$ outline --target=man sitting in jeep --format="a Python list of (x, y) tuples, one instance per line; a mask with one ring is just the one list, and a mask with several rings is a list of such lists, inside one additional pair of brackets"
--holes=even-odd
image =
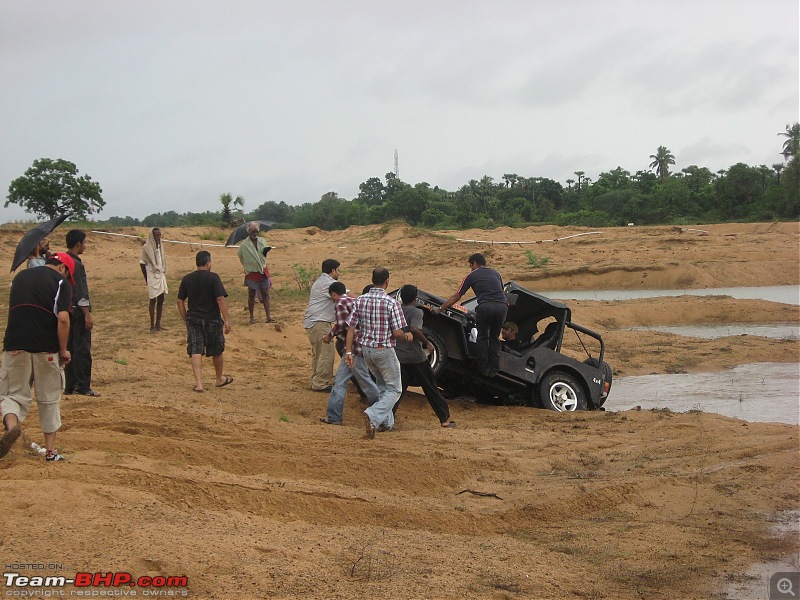
[(509, 321), (504, 323), (501, 329), (502, 343), (503, 349), (519, 352), (522, 348), (522, 341), (517, 338), (519, 329), (516, 323)]

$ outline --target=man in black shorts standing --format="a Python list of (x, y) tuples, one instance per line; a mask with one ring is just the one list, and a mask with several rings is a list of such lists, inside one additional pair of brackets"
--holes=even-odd
[(501, 346), (499, 336), (508, 311), (507, 299), (504, 292), (502, 278), (498, 272), (487, 267), (485, 257), (478, 252), (467, 258), (471, 271), (463, 280), (457, 292), (445, 301), (436, 313), (455, 304), (471, 287), (476, 296), (478, 305), (476, 311), (477, 345), (476, 349), (478, 370), (483, 376), (494, 377), (498, 372)]
[[(230, 333), (232, 329), (226, 297), (227, 293), (218, 274), (211, 272), (211, 254), (206, 251), (199, 251), (196, 256), (196, 270), (183, 278), (179, 287), (177, 305), (180, 314), (187, 326), (187, 352), (190, 357), (195, 381), (194, 392), (204, 392), (201, 373), (202, 355), (211, 356), (215, 370), (217, 387), (223, 387), (233, 382), (233, 378), (223, 374), (225, 341), (224, 334)], [(187, 299), (189, 305), (188, 312), (185, 305)]]

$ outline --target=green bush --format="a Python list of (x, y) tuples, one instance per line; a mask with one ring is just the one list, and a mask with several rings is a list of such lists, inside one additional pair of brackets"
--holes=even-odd
[(292, 265), (294, 277), (299, 289), (303, 291), (308, 291), (316, 277), (317, 274), (314, 268), (305, 266), (296, 263)]
[(542, 257), (535, 255), (530, 249), (525, 252), (529, 266), (533, 268), (539, 268), (544, 267), (548, 265), (550, 261), (550, 257)]

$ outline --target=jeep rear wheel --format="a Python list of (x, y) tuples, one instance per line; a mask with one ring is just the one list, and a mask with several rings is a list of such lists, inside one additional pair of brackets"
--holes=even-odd
[(428, 355), (428, 361), (431, 366), (435, 376), (439, 375), (447, 361), (448, 356), (444, 341), (439, 334), (425, 327), (422, 330), (427, 339), (430, 341), (434, 348), (434, 350)]
[(587, 403), (585, 391), (575, 377), (567, 373), (559, 371), (555, 371), (545, 375), (540, 384), (540, 398), (543, 408), (561, 412), (571, 412), (579, 410), (586, 410)]

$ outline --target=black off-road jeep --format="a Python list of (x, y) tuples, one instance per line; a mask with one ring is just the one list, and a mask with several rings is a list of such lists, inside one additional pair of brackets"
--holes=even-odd
[[(612, 383), (611, 367), (603, 360), (605, 348), (601, 335), (571, 321), (571, 311), (566, 305), (535, 293), (513, 282), (504, 285), (509, 304), (507, 320), (516, 323), (519, 329), (518, 338), (522, 343), (515, 351), (505, 347), (501, 353), (499, 372), (493, 378), (479, 375), (475, 360), (475, 309), (478, 303), (474, 297), (437, 315), (429, 309), (443, 305), (444, 299), (421, 290), (418, 291), (417, 305), (424, 311), (423, 331), (435, 348), (429, 358), (439, 386), (447, 396), (471, 395), (480, 401), (500, 401), (507, 404), (528, 405), (559, 411), (594, 410), (601, 408), (607, 397)], [(399, 293), (394, 292), (393, 296), (399, 299)]]

